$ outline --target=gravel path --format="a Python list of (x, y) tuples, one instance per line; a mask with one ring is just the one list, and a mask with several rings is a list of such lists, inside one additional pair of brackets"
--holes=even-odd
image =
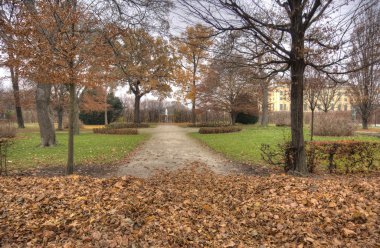
[(142, 132), (146, 132), (152, 135), (150, 139), (144, 143), (132, 157), (123, 165), (119, 169), (117, 173), (118, 176), (129, 175), (145, 178), (150, 176), (160, 170), (174, 170), (188, 165), (193, 162), (200, 162), (205, 164), (212, 170), (217, 173), (224, 174), (243, 172), (245, 170), (242, 165), (238, 165), (234, 164), (225, 158), (209, 149), (187, 135), (187, 133), (196, 131), (196, 129), (179, 127), (174, 125), (159, 125), (155, 128), (152, 128), (141, 130)]

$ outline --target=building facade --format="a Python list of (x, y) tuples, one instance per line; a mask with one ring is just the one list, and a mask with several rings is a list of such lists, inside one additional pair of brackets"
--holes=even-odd
[[(353, 109), (350, 98), (347, 92), (347, 87), (339, 87), (333, 91), (330, 89), (322, 90), (315, 110), (317, 112), (321, 112), (326, 109), (329, 111), (352, 111)], [(270, 111), (276, 112), (279, 111), (290, 111), (290, 90), (289, 86), (285, 85), (279, 85), (270, 90), (269, 95), (269, 101)], [(304, 107), (304, 111), (307, 112), (311, 111), (308, 103), (305, 96)]]

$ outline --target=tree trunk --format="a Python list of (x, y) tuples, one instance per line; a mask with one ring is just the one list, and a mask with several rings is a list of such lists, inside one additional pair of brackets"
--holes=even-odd
[(59, 107), (56, 111), (57, 112), (58, 122), (58, 130), (62, 131), (63, 129), (63, 108)]
[(68, 126), (69, 130), (68, 147), (68, 157), (66, 170), (66, 174), (68, 175), (73, 174), (74, 170), (74, 137), (75, 129), (74, 125), (75, 119), (75, 113), (76, 97), (75, 84), (69, 84), (69, 93), (70, 97), (69, 106), (69, 115)]
[(50, 103), (51, 85), (49, 84), (42, 84), (38, 83), (36, 93), (36, 108), (38, 121), (39, 125), (41, 140), (41, 147), (48, 147), (56, 145), (56, 138), (53, 119), (52, 111), (50, 107)]
[(268, 88), (269, 84), (269, 81), (265, 81), (263, 86), (262, 89), (262, 97), (263, 95), (262, 104), (262, 111), (261, 126), (265, 127), (268, 125), (269, 119), (268, 117), (269, 113), (269, 92)]
[(14, 96), (15, 106), (18, 128), (25, 128), (24, 124), (24, 120), (23, 118), (21, 105), (19, 87), (19, 83), (18, 68), (16, 67), (10, 66), (10, 71), (12, 84)]
[(235, 112), (230, 112), (231, 122), (232, 125), (235, 125), (236, 123), (237, 113)]
[(192, 124), (195, 124), (196, 122), (196, 108), (195, 103), (195, 99), (196, 98), (192, 99), (192, 114), (191, 118)]
[(74, 133), (75, 135), (79, 135), (80, 133), (80, 126), (79, 111), (80, 113), (79, 106), (79, 98), (75, 95), (74, 112)]
[(135, 95), (135, 99), (134, 114), (134, 123), (140, 124), (141, 123), (140, 116), (140, 104), (141, 96)]
[(105, 117), (104, 115), (105, 121), (105, 125), (108, 125), (108, 111), (107, 96), (107, 91), (106, 89), (105, 98), (105, 106), (104, 111), (105, 109), (104, 113), (105, 111)]
[(368, 129), (368, 118), (369, 120), (368, 115), (364, 114), (366, 115), (362, 115), (362, 128), (364, 129)]
[(291, 76), (292, 80), (291, 91), (291, 138), (292, 136), (291, 144), (293, 159), (292, 164), (290, 169), (302, 173), (306, 173), (308, 172), (307, 168), (304, 143), (303, 126), (303, 76), (305, 65), (303, 62), (299, 63), (299, 62), (293, 64), (291, 68)]
[(310, 140), (312, 141), (313, 140), (314, 130), (314, 113), (315, 109), (311, 109), (311, 136)]

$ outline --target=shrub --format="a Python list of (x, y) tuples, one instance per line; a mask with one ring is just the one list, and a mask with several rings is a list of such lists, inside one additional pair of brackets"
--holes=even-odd
[(208, 134), (225, 133), (238, 132), (242, 130), (240, 127), (232, 126), (226, 126), (224, 127), (202, 127), (199, 129), (199, 133), (202, 134)]
[(16, 135), (16, 127), (10, 123), (6, 123), (1, 123), (0, 126), (0, 175), (4, 173), (7, 174), (7, 153), (9, 146), (11, 143), (11, 138), (14, 138)]
[(121, 128), (117, 129), (105, 128), (96, 128), (92, 130), (94, 131), (92, 132), (99, 134), (109, 134), (126, 135), (136, 135), (138, 134), (138, 130), (134, 128)]
[(188, 127), (200, 128), (205, 127), (223, 127), (230, 126), (230, 123), (218, 122), (214, 122), (216, 123), (200, 123), (192, 124), (188, 124)]
[(309, 142), (307, 146), (310, 163), (315, 164), (319, 163), (319, 164), (327, 166), (330, 173), (336, 171), (343, 171), (347, 173), (359, 171), (370, 171), (379, 169), (379, 165), (376, 163), (379, 159), (380, 143), (376, 142), (350, 141), (336, 141), (334, 142)]
[(273, 123), (277, 126), (289, 126), (291, 125), (290, 112), (282, 111), (278, 112), (272, 112), (269, 117), (270, 122)]
[(349, 136), (353, 135), (355, 130), (355, 126), (354, 123), (352, 123), (351, 119), (344, 115), (333, 113), (318, 113), (315, 118), (314, 129), (314, 135), (321, 136)]
[(134, 128), (148, 128), (150, 127), (149, 124), (143, 123), (138, 124), (136, 123), (122, 123), (117, 122), (106, 125), (107, 130), (108, 129), (117, 129)]
[[(317, 166), (328, 169), (330, 173), (338, 171), (342, 171), (347, 173), (351, 172), (376, 170), (380, 169), (379, 160), (380, 143), (376, 142), (348, 141), (328, 141), (326, 142), (309, 142), (306, 146), (306, 155), (309, 172), (314, 172)], [(266, 144), (262, 144), (261, 149), (261, 155), (263, 160), (272, 165), (279, 165), (284, 167), (285, 171), (287, 171), (293, 166), (293, 150), (288, 141), (282, 144), (279, 144), (274, 148)]]
[(0, 139), (9, 138), (14, 138), (16, 135), (16, 127), (10, 123), (4, 123), (0, 124)]
[(257, 123), (259, 118), (258, 117), (258, 116), (250, 114), (242, 113), (238, 113), (238, 114), (236, 118), (236, 123), (247, 124), (253, 124)]

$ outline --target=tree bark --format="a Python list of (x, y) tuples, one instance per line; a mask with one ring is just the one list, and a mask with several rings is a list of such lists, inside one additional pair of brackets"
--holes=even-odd
[(362, 115), (362, 128), (364, 129), (368, 129), (368, 119), (369, 119), (367, 115)]
[(74, 133), (75, 135), (79, 135), (80, 133), (80, 126), (79, 111), (80, 113), (79, 106), (79, 99), (76, 95), (75, 93), (74, 113)]
[(63, 129), (63, 108), (60, 108), (60, 107), (55, 111), (57, 112), (58, 122), (58, 130), (62, 131)]
[(48, 147), (56, 145), (56, 138), (53, 119), (52, 111), (50, 105), (51, 84), (44, 84), (38, 83), (36, 93), (36, 108), (38, 121), (39, 125), (41, 140), (41, 147)]
[(231, 122), (232, 125), (235, 125), (236, 123), (237, 113), (235, 112), (230, 112)]
[(195, 124), (196, 122), (196, 109), (195, 102), (195, 98), (193, 98), (192, 101), (192, 117), (191, 115), (192, 124)]
[(70, 97), (69, 106), (69, 115), (68, 126), (69, 130), (68, 147), (68, 157), (66, 170), (66, 174), (68, 175), (73, 174), (74, 170), (74, 137), (75, 129), (74, 125), (75, 119), (75, 113), (76, 97), (75, 84), (70, 84), (69, 87), (69, 93)]
[(108, 125), (108, 111), (107, 96), (107, 91), (106, 89), (105, 96), (105, 106), (104, 110), (105, 114), (104, 119), (105, 117), (105, 125)]
[(140, 104), (141, 96), (135, 95), (135, 99), (134, 114), (134, 123), (140, 124), (141, 123), (140, 114)]
[(269, 113), (269, 98), (268, 81), (265, 81), (263, 85), (262, 86), (262, 97), (263, 95), (262, 104), (262, 111), (261, 126), (265, 127), (268, 125), (269, 119), (268, 117)]
[(14, 97), (16, 114), (18, 126), (18, 128), (25, 128), (21, 105), (19, 87), (19, 81), (18, 68), (16, 67), (10, 66), (10, 71), (12, 84)]

